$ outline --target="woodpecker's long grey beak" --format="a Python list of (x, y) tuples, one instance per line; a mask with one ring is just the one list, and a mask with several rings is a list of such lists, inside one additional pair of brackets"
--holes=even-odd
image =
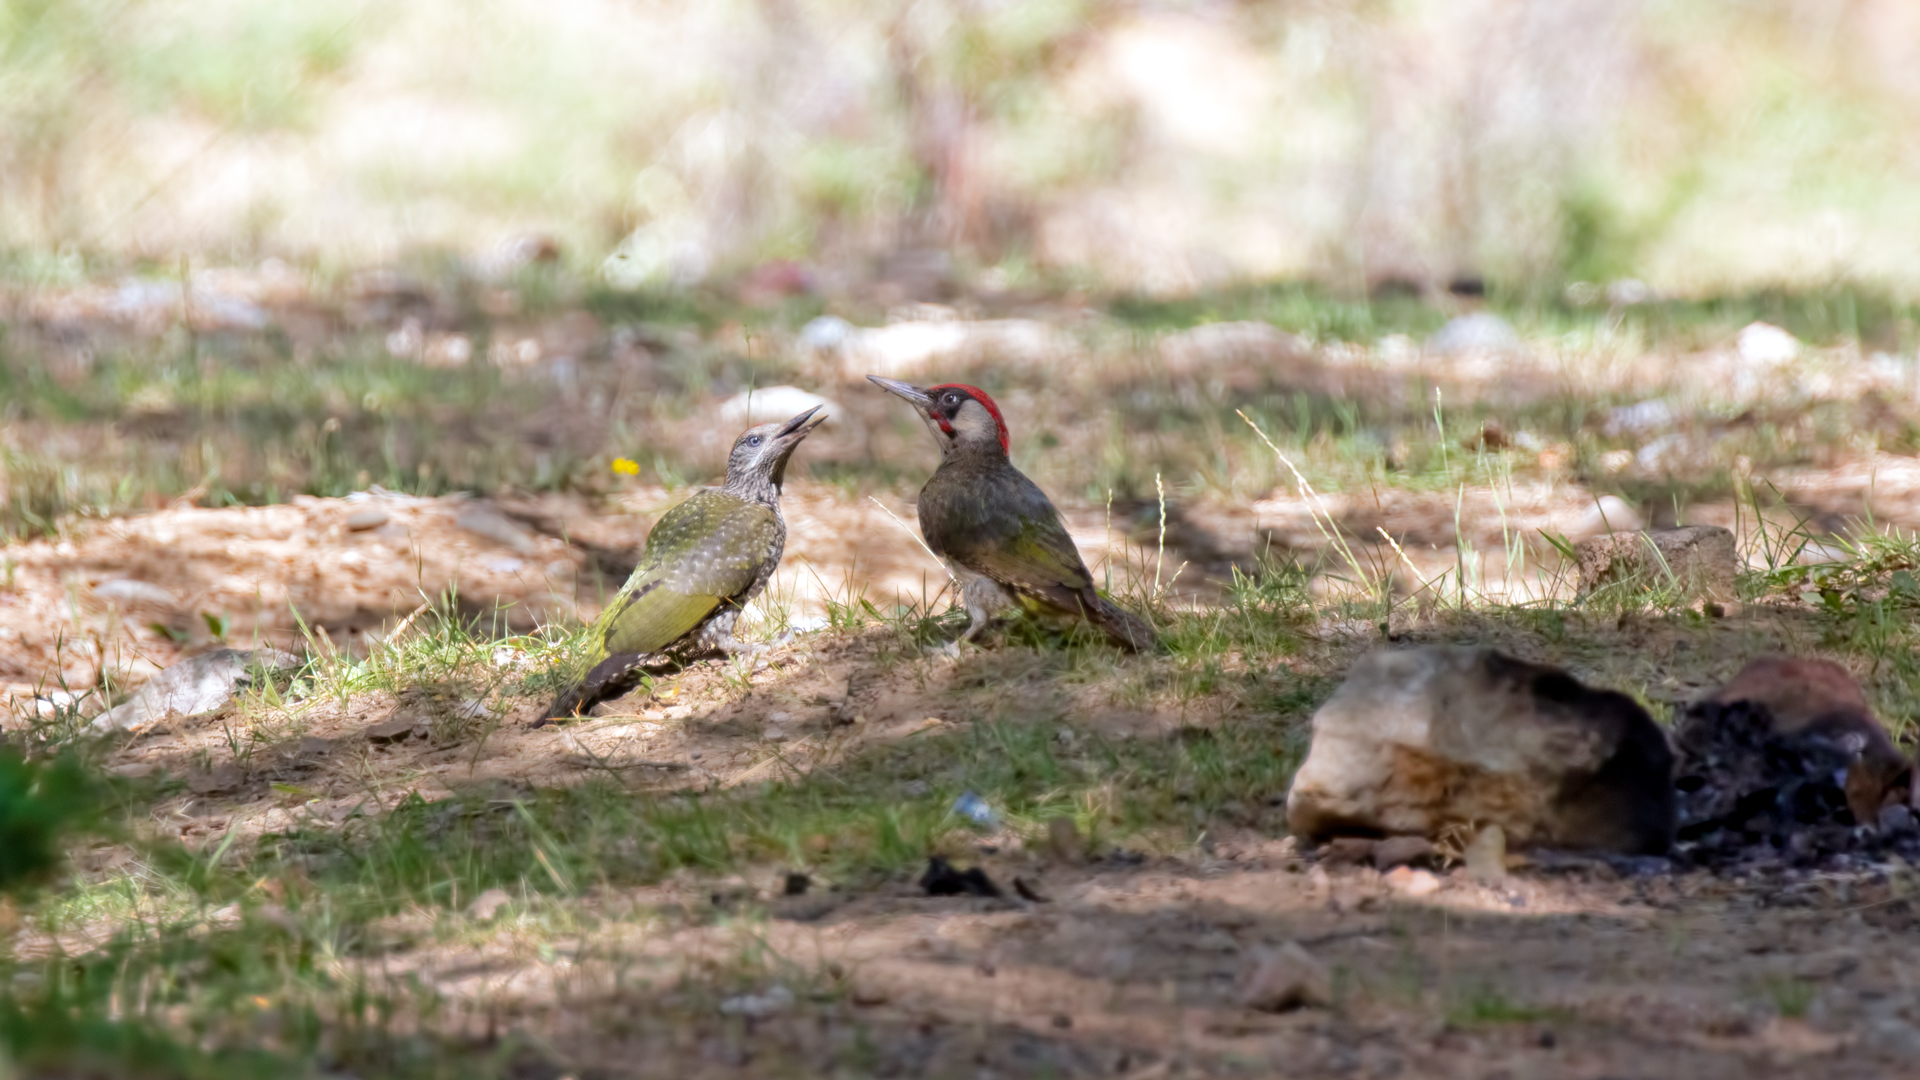
[(828, 420), (824, 415), (810, 423), (807, 422), (825, 406), (816, 405), (789, 420), (776, 434), (775, 438), (784, 439), (797, 434), (802, 437)]
[(783, 487), (785, 470), (789, 459), (802, 441), (815, 429), (826, 421), (827, 417), (823, 415), (815, 417), (825, 405), (817, 405), (790, 419), (774, 435), (759, 460), (763, 462), (769, 460), (766, 455), (773, 455), (770, 479), (777, 489)]
[(926, 392), (906, 383), (873, 375), (867, 375), (868, 380), (893, 394), (910, 402), (923, 412), (927, 411), (932, 405), (932, 399)]

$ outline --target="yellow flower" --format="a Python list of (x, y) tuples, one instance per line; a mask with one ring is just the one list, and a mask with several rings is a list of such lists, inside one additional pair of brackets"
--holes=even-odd
[(618, 474), (629, 476), (637, 476), (640, 470), (639, 464), (623, 457), (614, 460), (611, 464), (612, 471)]

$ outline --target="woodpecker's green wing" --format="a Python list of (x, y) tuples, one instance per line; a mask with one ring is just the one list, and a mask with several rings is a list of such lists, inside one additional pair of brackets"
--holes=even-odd
[(754, 586), (778, 536), (779, 524), (772, 508), (713, 489), (704, 489), (668, 511), (653, 529), (638, 567), (595, 624), (593, 664), (611, 655), (656, 653), (698, 629), (724, 605), (735, 603)]
[(963, 477), (953, 484), (930, 483), (921, 498), (922, 530), (933, 550), (975, 572), (1072, 610), (1078, 604), (1074, 597), (1092, 580), (1078, 551), (1053, 505), (1032, 481), (1013, 469), (991, 477)]
[(978, 548), (963, 564), (1017, 590), (1043, 597), (1070, 609), (1074, 606), (1072, 597), (1088, 586), (1090, 577), (1078, 550), (1057, 515), (1049, 513), (1043, 517), (1027, 518), (1002, 545)]

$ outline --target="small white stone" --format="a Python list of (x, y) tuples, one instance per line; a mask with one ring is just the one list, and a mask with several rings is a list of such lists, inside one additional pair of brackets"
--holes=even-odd
[(1279, 948), (1256, 953), (1240, 981), (1236, 996), (1243, 1007), (1272, 1012), (1281, 1012), (1304, 1007), (1323, 1006), (1331, 1002), (1331, 974), (1326, 965), (1297, 944), (1291, 942)]
[(93, 587), (94, 594), (101, 599), (115, 604), (147, 604), (164, 607), (175, 607), (178, 601), (168, 590), (153, 584), (132, 579), (116, 578), (101, 582)]
[(1505, 879), (1507, 872), (1505, 863), (1506, 839), (1504, 830), (1496, 823), (1480, 829), (1463, 853), (1463, 861), (1467, 875), (1475, 880), (1492, 883)]
[(795, 995), (783, 984), (776, 983), (763, 993), (739, 995), (722, 1001), (718, 1010), (724, 1015), (735, 1015), (753, 1018), (760, 1018), (777, 1014), (788, 1010), (795, 1002)]
[(1736, 341), (1736, 350), (1742, 360), (1750, 364), (1761, 366), (1776, 366), (1788, 363), (1800, 356), (1801, 344), (1794, 336), (1782, 328), (1763, 322), (1754, 322), (1741, 330)]
[(481, 893), (467, 908), (468, 916), (478, 921), (486, 922), (495, 918), (500, 909), (513, 901), (511, 895), (499, 888), (490, 888)]

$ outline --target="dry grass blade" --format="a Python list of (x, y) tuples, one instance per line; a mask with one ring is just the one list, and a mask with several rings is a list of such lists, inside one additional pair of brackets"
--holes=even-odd
[(571, 755), (563, 760), (580, 768), (593, 768), (614, 772), (631, 769), (656, 769), (666, 771), (688, 771), (692, 767), (689, 763), (673, 761), (605, 758), (588, 753)]
[(1317, 492), (1288, 456), (1271, 440), (1260, 426), (1242, 410), (1236, 410), (1236, 414), (1249, 426), (1293, 476), (1301, 494), (1311, 505), (1313, 522), (1321, 533), (1350, 566), (1359, 582), (1370, 590), (1377, 592), (1376, 583), (1370, 580), (1368, 572), (1355, 555)]

